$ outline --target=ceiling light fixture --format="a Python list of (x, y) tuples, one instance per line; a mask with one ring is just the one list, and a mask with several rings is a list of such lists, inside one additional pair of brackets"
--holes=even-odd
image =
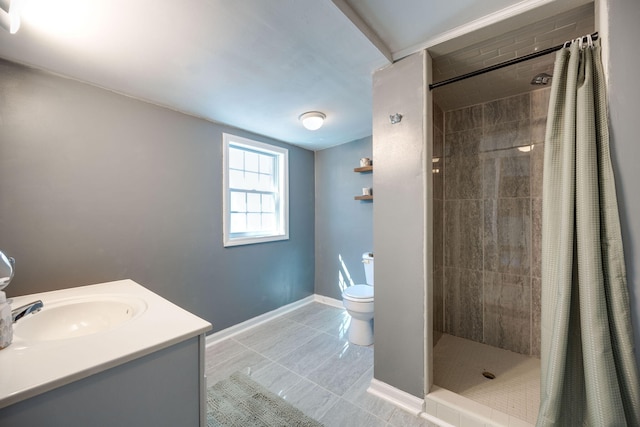
[(300, 115), (299, 118), (303, 125), (306, 129), (314, 131), (320, 128), (323, 124), (324, 120), (326, 116), (323, 112), (313, 111), (311, 112), (307, 112)]
[(14, 34), (19, 30), (20, 26), (20, 12), (19, 8), (20, 4), (20, 0), (0, 0), (0, 27), (8, 31), (12, 34)]

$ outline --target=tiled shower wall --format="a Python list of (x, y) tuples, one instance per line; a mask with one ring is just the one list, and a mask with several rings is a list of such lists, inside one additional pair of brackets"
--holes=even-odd
[(433, 161), (434, 193), (434, 330), (524, 354), (540, 356), (540, 263), (543, 148), (549, 88), (527, 93), (443, 113), (438, 106), (434, 108), (434, 157)]

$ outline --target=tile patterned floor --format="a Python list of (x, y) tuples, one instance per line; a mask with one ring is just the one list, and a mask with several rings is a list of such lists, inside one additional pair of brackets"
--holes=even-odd
[[(530, 357), (450, 335), (443, 334), (434, 348), (434, 383), (439, 386), (487, 406), (535, 425), (540, 399), (540, 359)], [(492, 380), (482, 377), (483, 370), (495, 374), (496, 378)]]
[(310, 416), (328, 427), (338, 426), (395, 427), (430, 427), (436, 426), (366, 392), (373, 375), (373, 348), (356, 346), (349, 343), (346, 337), (349, 324), (349, 317), (345, 310), (314, 302), (207, 348), (206, 357), (207, 385), (212, 385), (236, 371), (242, 371)]

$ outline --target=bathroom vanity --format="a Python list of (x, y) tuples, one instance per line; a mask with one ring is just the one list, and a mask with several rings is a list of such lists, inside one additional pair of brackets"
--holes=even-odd
[(13, 298), (13, 308), (41, 299), (44, 304), (42, 311), (24, 318), (15, 323), (13, 344), (0, 351), (0, 426), (27, 425), (68, 426), (206, 426), (206, 384), (204, 369), (205, 332), (211, 329), (211, 324), (186, 311), (130, 280), (112, 282)]

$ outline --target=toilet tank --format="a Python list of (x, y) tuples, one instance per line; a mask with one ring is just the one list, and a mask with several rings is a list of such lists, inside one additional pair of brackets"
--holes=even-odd
[(374, 285), (374, 257), (372, 252), (365, 252), (362, 256), (362, 260), (364, 267), (365, 273), (366, 283), (372, 286)]

